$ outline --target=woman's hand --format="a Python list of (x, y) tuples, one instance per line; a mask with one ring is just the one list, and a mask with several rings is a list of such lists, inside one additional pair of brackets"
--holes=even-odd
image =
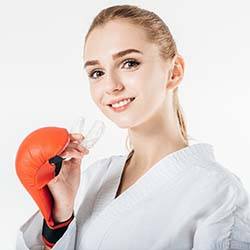
[(81, 163), (83, 156), (89, 153), (88, 149), (80, 145), (80, 143), (84, 138), (83, 134), (74, 133), (70, 135), (70, 142), (63, 152), (59, 156), (64, 158), (73, 157), (67, 161), (63, 161), (61, 169), (59, 174), (47, 184), (51, 192), (54, 199), (53, 216), (55, 221), (59, 223), (65, 221), (70, 218), (73, 212), (75, 198), (80, 182), (81, 167)]

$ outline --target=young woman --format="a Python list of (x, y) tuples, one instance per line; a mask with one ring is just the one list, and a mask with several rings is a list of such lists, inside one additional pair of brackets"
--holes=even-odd
[[(184, 74), (184, 60), (177, 50), (175, 43), (167, 26), (155, 13), (130, 5), (111, 6), (101, 11), (94, 19), (86, 36), (84, 48), (84, 65), (89, 78), (91, 96), (102, 112), (120, 128), (127, 128), (130, 142), (129, 154), (123, 155), (115, 155), (96, 161), (83, 173), (81, 187), (82, 191), (79, 202), (75, 200), (80, 181), (80, 167), (82, 159), (86, 152), (79, 144), (83, 138), (80, 134), (72, 134), (71, 142), (62, 155), (73, 157), (70, 161), (64, 162), (60, 174), (48, 184), (56, 204), (53, 215), (58, 223), (67, 221), (74, 213), (74, 217), (63, 234), (54, 245), (52, 249), (121, 250), (172, 250), (179, 249), (183, 250), (250, 249), (250, 205), (249, 197), (238, 177), (222, 166), (216, 161), (211, 144), (201, 142), (195, 144), (188, 138), (183, 114), (178, 99), (178, 88)], [(17, 244), (17, 249), (40, 249), (44, 245), (41, 239), (42, 217), (38, 211), (21, 228)], [(47, 245), (44, 249), (51, 249)]]

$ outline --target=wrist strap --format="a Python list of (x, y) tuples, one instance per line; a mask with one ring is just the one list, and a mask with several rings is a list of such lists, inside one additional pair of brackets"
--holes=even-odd
[(52, 228), (48, 226), (45, 219), (43, 219), (43, 223), (42, 234), (43, 240), (46, 245), (50, 247), (53, 247), (56, 242), (61, 238), (67, 229), (71, 221), (72, 221), (74, 217), (74, 212), (71, 217), (67, 220), (63, 222), (57, 224)]

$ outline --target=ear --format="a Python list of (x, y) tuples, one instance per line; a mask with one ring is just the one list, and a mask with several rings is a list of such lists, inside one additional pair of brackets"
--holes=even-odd
[(170, 67), (168, 81), (166, 86), (168, 90), (173, 90), (178, 87), (183, 77), (184, 73), (184, 60), (180, 54), (177, 54), (174, 58), (172, 62), (172, 66)]

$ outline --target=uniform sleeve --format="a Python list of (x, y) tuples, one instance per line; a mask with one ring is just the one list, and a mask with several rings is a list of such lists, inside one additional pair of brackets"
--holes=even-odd
[[(17, 233), (16, 248), (18, 250), (43, 250), (44, 246), (43, 242), (41, 238), (42, 228), (43, 219), (40, 212), (38, 211), (30, 217), (20, 228)], [(52, 249), (55, 250), (63, 249), (66, 250), (74, 250), (76, 234), (76, 219), (75, 217), (69, 225), (66, 231), (62, 237), (60, 239), (54, 246)]]
[(250, 250), (250, 198), (249, 194), (244, 188), (241, 181), (237, 176), (233, 175), (232, 179), (227, 184), (224, 188), (223, 196), (220, 197), (221, 202), (219, 204), (203, 221), (198, 224), (194, 237), (193, 246), (193, 250)]

